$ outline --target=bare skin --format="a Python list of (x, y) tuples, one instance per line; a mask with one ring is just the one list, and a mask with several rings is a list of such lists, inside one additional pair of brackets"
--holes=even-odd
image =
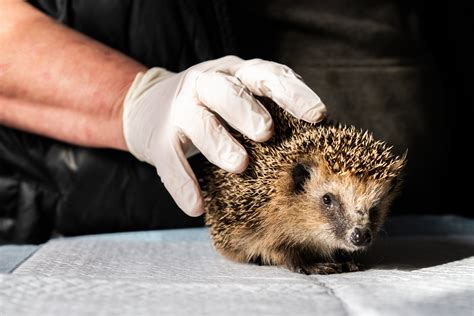
[(13, 0), (2, 0), (0, 4), (0, 124), (20, 129), (70, 143), (92, 147), (101, 147), (127, 150), (123, 135), (121, 112), (123, 100), (129, 87), (137, 73), (146, 70), (144, 66), (124, 55), (54, 21), (23, 1)]

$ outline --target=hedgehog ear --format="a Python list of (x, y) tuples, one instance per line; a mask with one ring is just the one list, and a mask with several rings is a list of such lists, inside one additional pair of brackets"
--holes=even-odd
[(304, 191), (304, 185), (306, 181), (310, 179), (311, 175), (311, 169), (309, 165), (302, 163), (298, 163), (292, 168), (293, 192), (297, 194), (298, 194)]
[(394, 162), (390, 167), (390, 173), (392, 176), (390, 183), (391, 189), (390, 187), (389, 193), (393, 192), (398, 191), (403, 181), (404, 174), (403, 170), (406, 165), (407, 161), (407, 151), (405, 151), (405, 153)]

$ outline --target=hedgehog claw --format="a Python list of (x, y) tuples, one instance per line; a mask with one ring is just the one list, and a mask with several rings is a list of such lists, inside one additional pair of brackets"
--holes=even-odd
[(306, 266), (300, 266), (296, 267), (292, 270), (296, 272), (308, 275), (312, 274), (316, 274), (325, 275), (334, 274), (346, 272), (354, 272), (362, 270), (362, 266), (360, 264), (353, 262), (346, 262), (342, 263), (317, 263)]
[(344, 272), (353, 272), (362, 271), (364, 268), (362, 264), (361, 263), (357, 263), (352, 261), (347, 262), (343, 263), (344, 267)]

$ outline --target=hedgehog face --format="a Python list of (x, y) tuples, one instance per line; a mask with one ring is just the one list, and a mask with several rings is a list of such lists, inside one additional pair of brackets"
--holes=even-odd
[(287, 200), (294, 204), (288, 207), (294, 217), (301, 217), (297, 221), (313, 236), (313, 242), (326, 253), (332, 253), (337, 250), (355, 251), (364, 249), (370, 245), (374, 236), (378, 231), (383, 223), (394, 195), (396, 183), (393, 178), (379, 179), (365, 179), (348, 173), (334, 174), (324, 161), (310, 161), (294, 165), (291, 174), (291, 193), (292, 197)]

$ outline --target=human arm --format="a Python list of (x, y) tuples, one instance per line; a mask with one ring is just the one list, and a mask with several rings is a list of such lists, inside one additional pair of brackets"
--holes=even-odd
[(122, 106), (125, 95), (136, 74), (147, 69), (144, 66), (130, 58), (98, 42), (60, 24), (38, 11), (23, 1), (8, 0), (0, 2), (0, 124), (13, 127), (74, 144), (92, 147), (103, 147), (127, 150), (123, 137), (122, 122)]
[[(298, 117), (310, 121), (319, 121), (324, 114), (324, 106), (317, 96), (286, 66), (260, 60), (244, 61), (234, 56), (203, 63), (177, 74), (158, 69), (148, 69), (127, 57), (53, 21), (22, 2), (10, 1), (1, 4), (0, 53), (3, 67), (0, 71), (0, 123), (67, 142), (90, 147), (103, 147), (128, 150), (139, 159), (154, 165), (166, 187), (180, 207), (189, 215), (197, 216), (203, 212), (203, 202), (198, 183), (186, 160), (187, 156), (197, 148), (212, 162), (230, 172), (239, 172), (246, 168), (248, 160), (245, 150), (229, 135), (215, 114), (216, 113), (230, 125), (256, 141), (264, 141), (272, 135), (272, 124), (270, 116), (252, 94), (267, 96)], [(6, 47), (11, 43), (16, 47)]]

